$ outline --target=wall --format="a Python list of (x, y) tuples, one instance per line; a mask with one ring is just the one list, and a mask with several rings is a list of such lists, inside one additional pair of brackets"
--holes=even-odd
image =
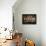
[(42, 0), (41, 3), (41, 22), (40, 20), (41, 26), (41, 36), (42, 40), (41, 38), (42, 42), (42, 46), (46, 46), (46, 0)]
[[(14, 17), (15, 23), (14, 21), (15, 27), (16, 30), (17, 28), (18, 32), (22, 32), (23, 33), (23, 37), (26, 38), (30, 39), (35, 41), (36, 45), (37, 46), (41, 46), (41, 28), (40, 30), (41, 26), (40, 23), (41, 17), (40, 19), (41, 15), (41, 1), (39, 0), (23, 0), (16, 8), (16, 5), (14, 5), (13, 10)], [(37, 24), (35, 25), (30, 25), (32, 24), (26, 25), (22, 24), (22, 14), (37, 14)], [(17, 3), (16, 2), (16, 4), (17, 4)]]
[(12, 29), (12, 8), (13, 4), (17, 1), (15, 0), (0, 0), (0, 27), (6, 27), (10, 29)]

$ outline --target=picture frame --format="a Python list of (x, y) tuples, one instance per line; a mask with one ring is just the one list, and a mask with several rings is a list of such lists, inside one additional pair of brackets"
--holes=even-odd
[(22, 24), (36, 24), (36, 19), (37, 21), (36, 17), (36, 14), (22, 14)]

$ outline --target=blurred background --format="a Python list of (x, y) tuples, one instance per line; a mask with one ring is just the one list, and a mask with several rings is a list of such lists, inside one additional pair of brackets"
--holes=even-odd
[[(25, 35), (23, 35), (24, 38), (33, 39), (36, 43), (37, 46), (41, 46), (42, 45), (42, 46), (46, 46), (46, 36), (45, 35), (46, 35), (46, 0), (0, 0), (0, 27), (7, 27), (8, 29), (12, 29), (13, 28), (13, 26), (15, 27), (15, 30), (14, 31), (17, 29), (18, 30), (18, 32), (21, 32)], [(22, 24), (22, 14), (31, 14), (32, 13), (32, 14), (34, 13), (37, 14), (37, 24), (36, 25), (24, 25)], [(14, 15), (14, 25), (13, 25), (13, 21), (12, 20), (13, 20), (13, 15)], [(15, 26), (14, 25), (15, 25)], [(25, 36), (26, 36), (26, 37)]]

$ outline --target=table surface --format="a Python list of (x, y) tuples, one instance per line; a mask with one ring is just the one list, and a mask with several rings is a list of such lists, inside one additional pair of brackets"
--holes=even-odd
[[(0, 42), (0, 45), (5, 46), (15, 46), (15, 39), (11, 40), (7, 40), (1, 44)], [(2, 38), (2, 40), (3, 40), (3, 39)]]

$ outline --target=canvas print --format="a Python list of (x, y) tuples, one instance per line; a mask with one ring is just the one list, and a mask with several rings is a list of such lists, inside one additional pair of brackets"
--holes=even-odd
[(36, 14), (22, 14), (22, 24), (36, 24)]

